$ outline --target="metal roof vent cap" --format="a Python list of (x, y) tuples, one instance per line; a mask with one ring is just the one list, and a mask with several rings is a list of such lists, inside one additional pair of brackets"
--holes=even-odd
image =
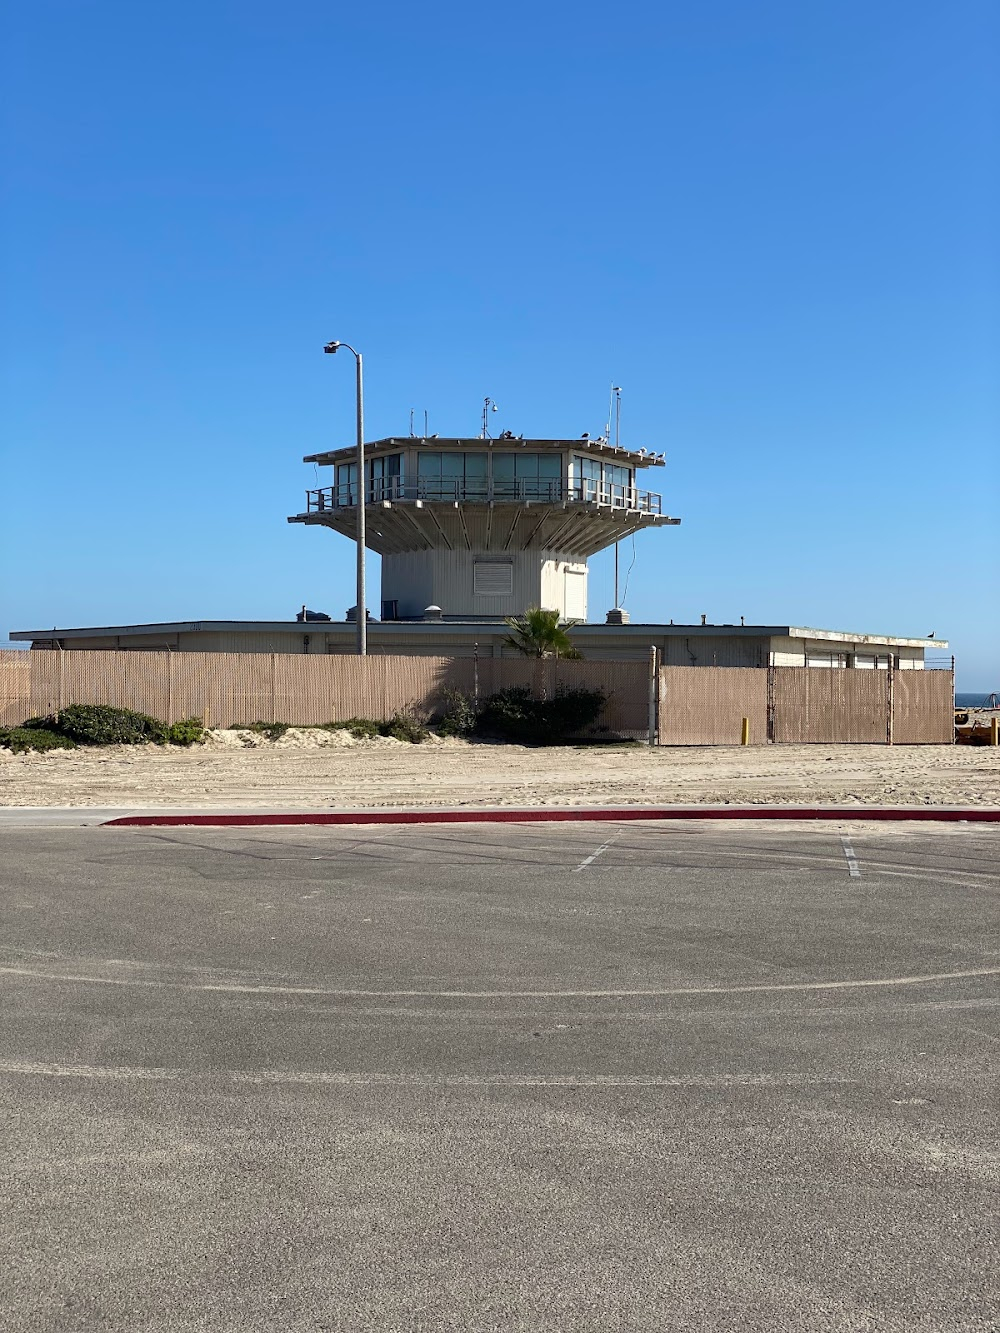
[(609, 625), (628, 625), (630, 622), (630, 616), (629, 612), (621, 608), (616, 607), (608, 611), (606, 617), (606, 623)]
[(423, 617), (425, 621), (434, 621), (438, 622), (442, 621), (443, 616), (442, 607), (433, 604), (424, 608)]

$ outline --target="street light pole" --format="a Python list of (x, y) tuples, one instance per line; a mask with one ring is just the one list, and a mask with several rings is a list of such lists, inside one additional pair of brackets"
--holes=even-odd
[(324, 345), (324, 353), (335, 353), (342, 346), (356, 357), (357, 486), (356, 525), (357, 553), (356, 597), (356, 651), (359, 656), (367, 656), (367, 629), (365, 547), (366, 531), (366, 485), (364, 451), (363, 388), (363, 359), (361, 353), (346, 343), (334, 341)]

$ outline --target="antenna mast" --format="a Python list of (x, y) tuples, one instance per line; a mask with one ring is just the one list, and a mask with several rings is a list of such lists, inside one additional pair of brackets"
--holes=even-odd
[(496, 403), (489, 396), (485, 396), (483, 404), (482, 417), (482, 432), (480, 438), (484, 439), (490, 439), (488, 428), (488, 418), (490, 411), (495, 413), (498, 409)]

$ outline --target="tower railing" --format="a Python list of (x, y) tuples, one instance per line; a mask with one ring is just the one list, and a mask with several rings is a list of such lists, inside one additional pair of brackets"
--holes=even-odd
[[(388, 501), (421, 501), (441, 503), (535, 503), (550, 504), (571, 502), (658, 515), (662, 514), (662, 498), (660, 494), (622, 485), (609, 485), (593, 480), (532, 479), (422, 478), (412, 482), (394, 477), (369, 479), (367, 483), (366, 504)], [(353, 507), (357, 502), (357, 482), (307, 490), (307, 513), (319, 513)]]

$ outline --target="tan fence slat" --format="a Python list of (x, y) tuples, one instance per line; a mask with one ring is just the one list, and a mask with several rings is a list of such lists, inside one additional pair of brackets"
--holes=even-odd
[(646, 664), (486, 658), (479, 660), (437, 657), (376, 655), (363, 659), (342, 655), (133, 652), (107, 651), (32, 652), (31, 657), (30, 709), (12, 706), (15, 712), (51, 713), (72, 703), (94, 703), (135, 709), (171, 721), (196, 716), (217, 727), (274, 721), (307, 724), (340, 721), (356, 716), (385, 721), (405, 709), (427, 719), (442, 709), (444, 691), (450, 689), (473, 695), (478, 674), (480, 699), (504, 687), (523, 685), (538, 698), (563, 686), (602, 687), (609, 699), (595, 730), (597, 735), (646, 736)]
[[(76, 703), (95, 703), (135, 709), (170, 721), (196, 716), (217, 727), (272, 721), (311, 724), (365, 717), (384, 722), (403, 709), (427, 719), (441, 710), (444, 690), (454, 689), (483, 698), (503, 688), (521, 686), (541, 698), (563, 687), (602, 688), (608, 701), (591, 735), (643, 739), (647, 736), (649, 669), (645, 661), (580, 661), (375, 655), (364, 659), (343, 655), (65, 650), (0, 653), (0, 714), (8, 725)], [(669, 667), (660, 668), (658, 725), (660, 744), (739, 744), (742, 718), (749, 718), (751, 744), (767, 740), (768, 678), (772, 681), (773, 737), (777, 742), (886, 743), (888, 731), (889, 681), (887, 672), (820, 668)], [(894, 741), (899, 744), (948, 743), (953, 738), (952, 673), (943, 671), (896, 671), (893, 676)]]
[(660, 745), (740, 744), (743, 717), (750, 718), (750, 740), (752, 744), (764, 744), (767, 739), (767, 669), (732, 667), (713, 668), (668, 666), (660, 669), (659, 696), (659, 741)]
[(888, 673), (883, 671), (815, 668), (773, 667), (774, 687), (774, 740), (779, 743), (857, 743), (886, 744), (888, 732)]
[(893, 685), (893, 739), (895, 744), (932, 744), (951, 743), (954, 738), (954, 689), (952, 672), (945, 670), (903, 670), (894, 672)]
[(0, 726), (17, 726), (29, 716), (31, 700), (30, 666), (29, 651), (2, 649), (0, 653)]

